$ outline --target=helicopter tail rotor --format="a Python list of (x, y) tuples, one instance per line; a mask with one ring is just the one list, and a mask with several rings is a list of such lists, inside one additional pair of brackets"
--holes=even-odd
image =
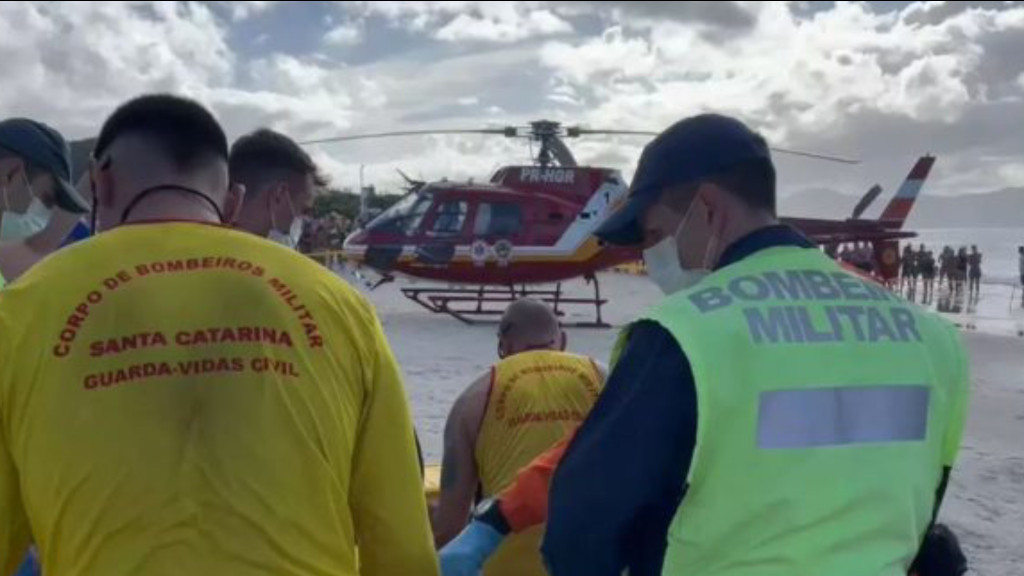
[(406, 191), (410, 193), (415, 192), (422, 188), (426, 183), (425, 181), (412, 178), (400, 168), (395, 168), (396, 171), (407, 184)]

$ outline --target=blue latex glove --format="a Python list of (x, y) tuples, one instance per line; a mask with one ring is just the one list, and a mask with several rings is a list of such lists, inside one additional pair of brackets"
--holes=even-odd
[(23, 563), (14, 574), (14, 576), (39, 576), (41, 573), (36, 552), (33, 548), (27, 555)]
[(479, 521), (472, 521), (457, 537), (446, 545), (439, 553), (441, 571), (443, 576), (479, 576), (484, 564), (500, 545), (504, 536), (490, 526)]

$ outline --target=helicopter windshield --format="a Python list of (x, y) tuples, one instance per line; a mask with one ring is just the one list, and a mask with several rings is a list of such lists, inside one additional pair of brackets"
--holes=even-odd
[(422, 221), (432, 202), (432, 194), (421, 192), (409, 194), (383, 213), (369, 225), (369, 229), (382, 232), (387, 232), (409, 236), (414, 234)]

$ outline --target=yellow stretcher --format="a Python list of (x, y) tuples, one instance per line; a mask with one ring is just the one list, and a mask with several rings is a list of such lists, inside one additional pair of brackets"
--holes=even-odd
[(432, 503), (436, 501), (439, 495), (440, 489), (440, 479), (441, 465), (426, 465), (424, 472), (424, 490), (428, 503)]

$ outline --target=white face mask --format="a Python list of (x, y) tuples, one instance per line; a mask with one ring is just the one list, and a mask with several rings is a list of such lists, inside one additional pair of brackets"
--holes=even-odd
[(643, 256), (649, 276), (665, 295), (670, 295), (693, 286), (709, 274), (708, 270), (691, 270), (685, 269), (680, 265), (676, 237), (667, 237), (644, 251)]
[[(290, 196), (287, 196), (288, 204), (293, 217), (287, 234), (279, 231), (273, 222), (267, 238), (271, 241), (277, 243), (294, 250), (298, 247), (303, 231), (303, 221), (301, 217), (295, 214), (293, 205)], [(273, 212), (271, 214), (273, 221)]]
[[(24, 213), (18, 213), (10, 211), (4, 212), (0, 224), (0, 240), (7, 241), (25, 239), (43, 230), (47, 225), (51, 216), (51, 212), (36, 195), (26, 177), (26, 185), (32, 197), (30, 204)], [(10, 200), (6, 197), (8, 189), (4, 188), (5, 204), (10, 207)]]
[[(673, 236), (667, 237), (644, 251), (643, 255), (649, 277), (662, 291), (666, 296), (694, 286), (711, 273), (708, 268), (688, 269), (682, 266), (679, 253), (679, 237), (681, 232), (685, 227), (693, 211), (696, 198), (677, 228)], [(710, 242), (707, 250), (711, 249)]]

